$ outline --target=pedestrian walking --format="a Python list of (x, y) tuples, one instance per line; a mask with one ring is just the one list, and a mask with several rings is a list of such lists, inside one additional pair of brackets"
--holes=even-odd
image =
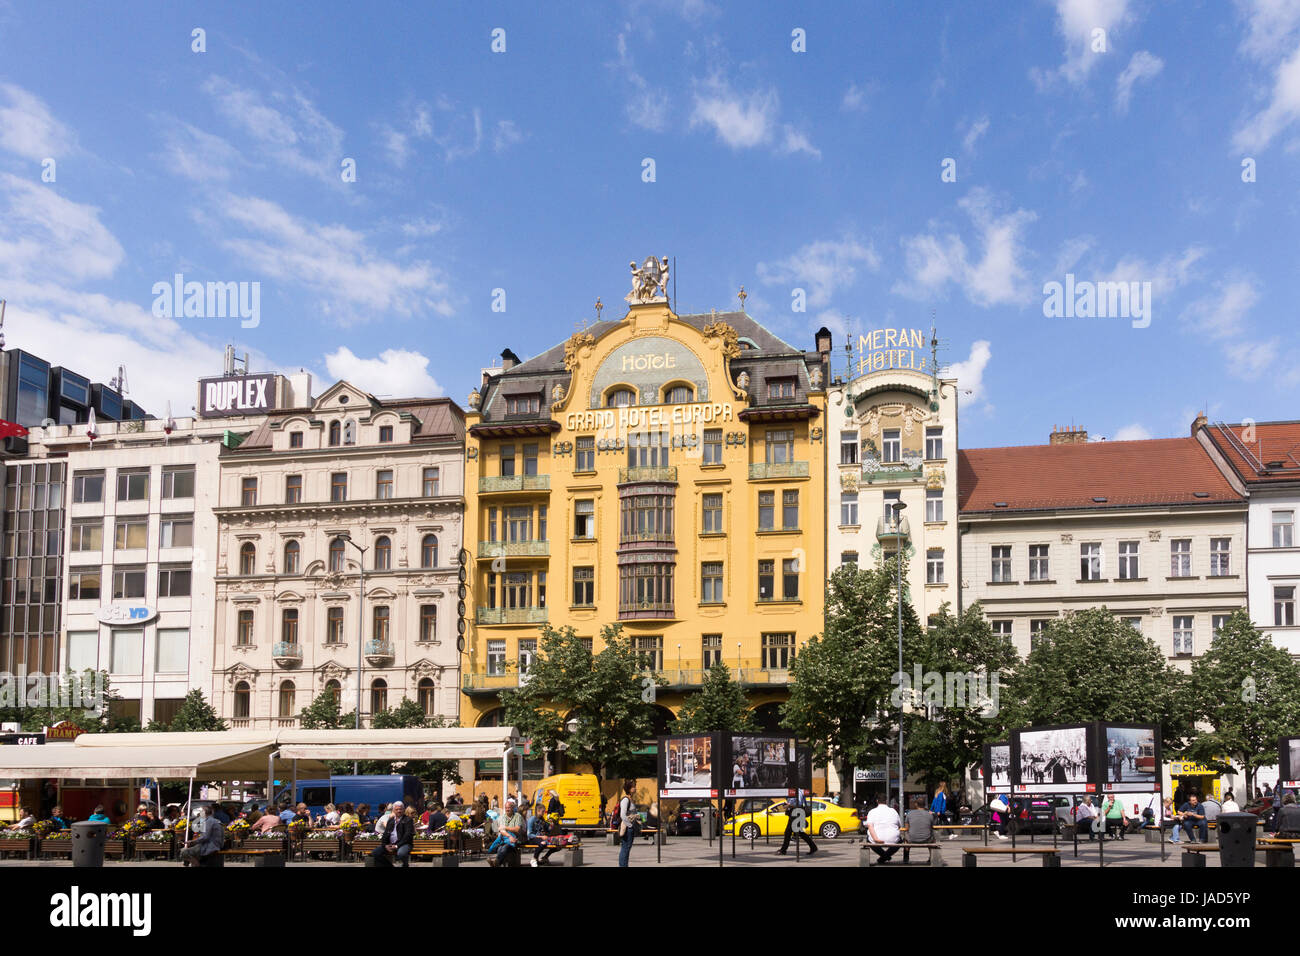
[(619, 814), (620, 818), (619, 835), (621, 844), (619, 856), (619, 867), (627, 867), (629, 863), (630, 850), (640, 828), (639, 823), (639, 816), (632, 796), (635, 789), (635, 779), (625, 779), (623, 786), (624, 795), (619, 802)]
[[(934, 817), (933, 823), (941, 825), (947, 823), (948, 805), (948, 797), (946, 787), (946, 781), (940, 781), (936, 789), (934, 797), (930, 805), (930, 810)], [(954, 832), (949, 835), (949, 839), (956, 839), (957, 834)]]
[(796, 788), (793, 796), (787, 803), (787, 821), (781, 849), (777, 851), (779, 855), (785, 855), (788, 850), (791, 838), (795, 833), (793, 826), (793, 809), (802, 808), (805, 813), (805, 828), (796, 835), (808, 845), (810, 855), (815, 854), (818, 848), (807, 832), (806, 825), (810, 823), (810, 810), (806, 796), (802, 788)]

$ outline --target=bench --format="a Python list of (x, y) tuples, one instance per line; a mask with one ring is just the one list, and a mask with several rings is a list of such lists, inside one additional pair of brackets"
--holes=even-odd
[(1200, 843), (1183, 846), (1182, 867), (1205, 868), (1206, 860), (1204, 854), (1220, 852), (1220, 848), (1217, 844)]
[(875, 859), (877, 855), (871, 852), (872, 847), (896, 846), (902, 849), (904, 865), (908, 863), (911, 850), (927, 850), (927, 865), (934, 867), (947, 866), (942, 856), (943, 844), (937, 842), (925, 843), (875, 844), (865, 840), (860, 844), (860, 854), (859, 865), (865, 867), (878, 865), (882, 861)]
[(282, 867), (286, 865), (284, 849), (265, 848), (261, 849), (244, 847), (220, 850), (218, 855), (246, 858), (252, 858), (254, 867)]
[(1260, 838), (1256, 848), (1264, 850), (1266, 859), (1265, 867), (1288, 868), (1295, 868), (1294, 847), (1300, 843), (1300, 839), (1275, 838)]
[(411, 854), (412, 859), (428, 859), (435, 865), (445, 867), (458, 867), (459, 863), (460, 852), (456, 849), (448, 846), (445, 837), (416, 837), (413, 842)]
[(1061, 849), (1049, 847), (984, 847), (962, 847), (964, 867), (977, 867), (978, 856), (982, 854), (999, 855), (1012, 855), (1013, 863), (1016, 855), (1035, 854), (1041, 856), (1044, 867), (1061, 867)]

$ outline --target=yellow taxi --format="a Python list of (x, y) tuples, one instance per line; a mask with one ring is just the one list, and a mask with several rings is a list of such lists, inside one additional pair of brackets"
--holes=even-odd
[[(861, 822), (857, 811), (851, 808), (841, 807), (824, 798), (808, 797), (809, 813), (807, 833), (829, 839), (837, 837), (843, 832), (855, 833), (859, 832)], [(780, 836), (784, 833), (787, 822), (788, 801), (775, 799), (765, 810), (759, 809), (755, 812), (742, 812), (724, 825), (724, 833), (730, 835), (735, 827), (740, 828), (735, 832), (740, 839), (748, 840), (758, 838), (768, 834)]]

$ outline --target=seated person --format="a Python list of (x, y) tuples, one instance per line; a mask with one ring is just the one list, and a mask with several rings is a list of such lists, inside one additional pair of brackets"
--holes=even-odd
[(63, 815), (63, 810), (61, 806), (57, 805), (52, 808), (50, 820), (54, 823), (57, 830), (65, 830), (69, 829), (69, 824)]
[(377, 845), (372, 851), (371, 855), (377, 865), (391, 866), (395, 864), (404, 867), (408, 866), (414, 838), (414, 821), (404, 813), (404, 806), (399, 802), (395, 802)]
[(932, 812), (926, 808), (924, 797), (918, 795), (913, 800), (912, 808), (907, 812), (906, 821), (908, 829), (906, 837), (906, 843), (917, 844), (933, 842), (934, 837)]
[(249, 834), (266, 835), (283, 826), (280, 817), (273, 813), (264, 813), (249, 827)]
[(105, 812), (103, 805), (97, 805), (92, 813), (88, 818), (88, 822), (106, 824), (111, 823), (111, 819)]
[(1282, 806), (1277, 816), (1277, 837), (1287, 839), (1300, 839), (1300, 804), (1297, 804), (1295, 794), (1287, 793), (1283, 799)]
[(1208, 842), (1208, 826), (1203, 809), (1196, 794), (1191, 794), (1186, 802), (1178, 809), (1182, 820), (1182, 826), (1186, 833), (1189, 841), (1195, 842), (1194, 832), (1199, 835), (1199, 842)]
[(869, 841), (866, 845), (879, 857), (882, 864), (887, 863), (901, 847), (900, 840), (901, 824), (898, 812), (888, 805), (885, 793), (877, 793), (877, 805), (867, 816), (867, 822)]
[(29, 828), (36, 822), (36, 818), (29, 808), (25, 807), (19, 807), (18, 817), (18, 821), (14, 824), (7, 828), (13, 831), (25, 830)]

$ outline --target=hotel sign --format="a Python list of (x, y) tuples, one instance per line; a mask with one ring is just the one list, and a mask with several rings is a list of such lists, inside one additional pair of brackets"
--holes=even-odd
[(859, 336), (857, 363), (857, 374), (893, 369), (929, 370), (928, 357), (926, 353), (926, 335), (923, 329), (878, 329), (868, 334)]
[(274, 396), (274, 373), (265, 373), (256, 375), (230, 376), (200, 380), (198, 412), (202, 418), (265, 413), (272, 409)]
[(604, 430), (672, 426), (681, 427), (699, 423), (729, 422), (733, 420), (733, 409), (729, 403), (694, 403), (677, 405), (594, 409), (566, 414), (565, 427), (570, 431)]

